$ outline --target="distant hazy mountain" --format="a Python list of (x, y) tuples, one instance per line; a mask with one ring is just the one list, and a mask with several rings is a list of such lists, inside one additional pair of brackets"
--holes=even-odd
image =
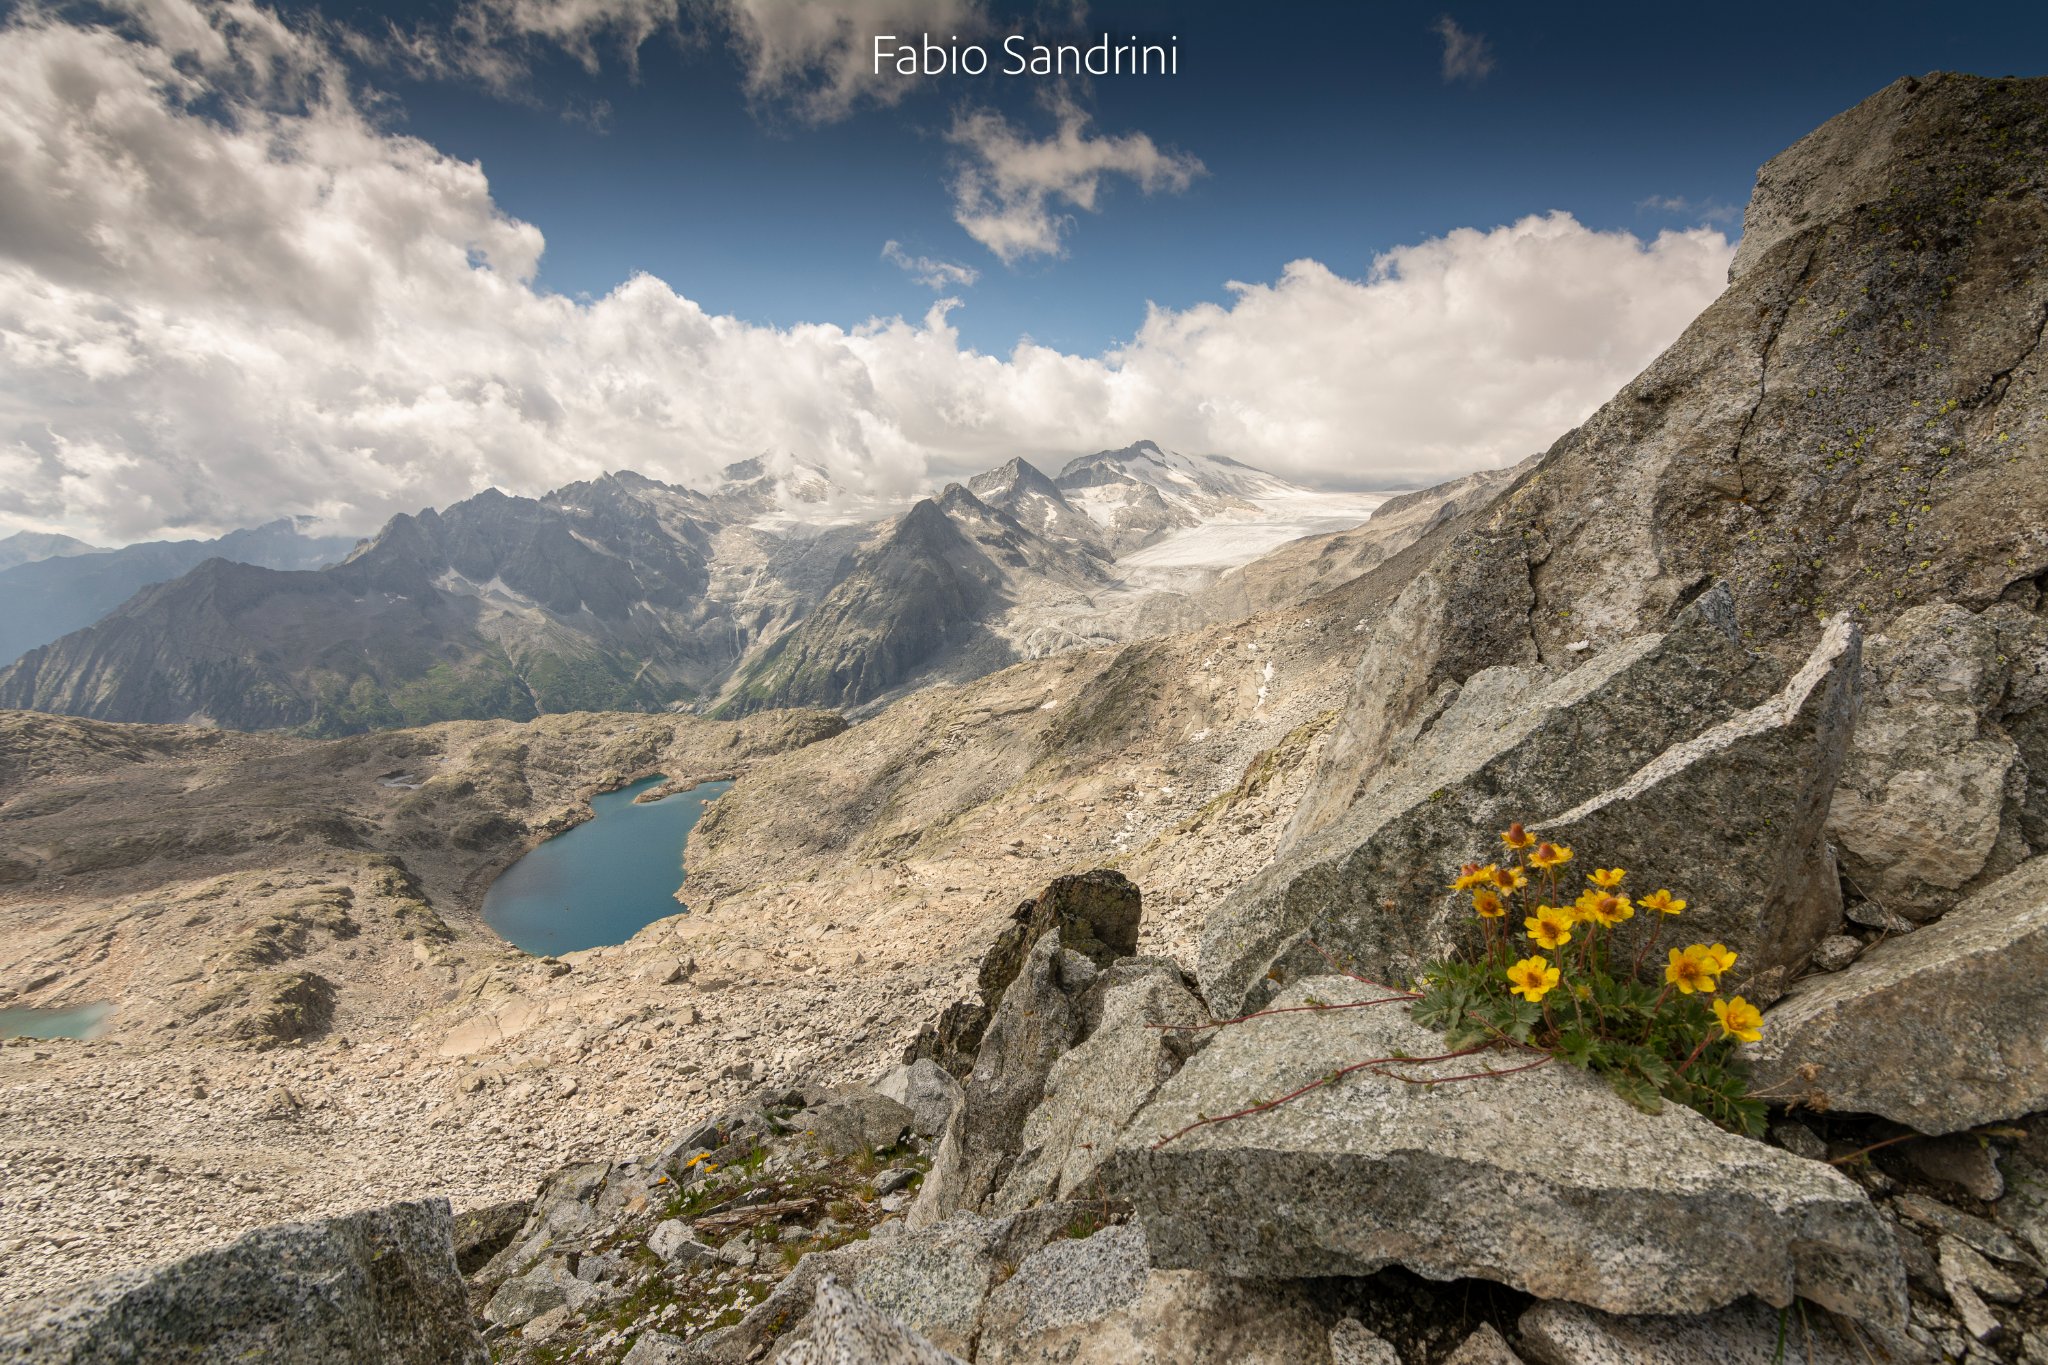
[(47, 559), (96, 553), (100, 548), (66, 535), (21, 531), (0, 539), (0, 572), (21, 564)]
[[(9, 661), (98, 620), (149, 585), (174, 579), (212, 558), (279, 569), (313, 568), (339, 560), (356, 544), (352, 538), (305, 536), (291, 519), (281, 519), (253, 529), (238, 530), (213, 540), (144, 542), (113, 550), (99, 550), (65, 536), (27, 537), (25, 549), (57, 541), (68, 547), (33, 555), (0, 570), (0, 662)], [(0, 541), (0, 554), (25, 539), (25, 533)]]
[[(687, 706), (733, 714), (787, 704), (859, 707), (922, 680), (969, 678), (1035, 654), (1129, 638), (1137, 598), (1161, 592), (1161, 570), (1136, 587), (1120, 570), (1119, 556), (1181, 547), (1213, 526), (1256, 526), (1279, 538), (1306, 533), (1287, 517), (1314, 506), (1308, 529), (1361, 522), (1378, 499), (1318, 495), (1226, 459), (1180, 456), (1148, 442), (1075, 460), (1055, 480), (1020, 459), (901, 511), (844, 489), (809, 465), (751, 460), (730, 467), (709, 491), (675, 487), (622, 471), (528, 500), (491, 490), (442, 510), (396, 517), (340, 564), (315, 572), (211, 562), (133, 596), (95, 625), (31, 651), (0, 675), (0, 705), (134, 721), (206, 721), (237, 728), (295, 727), (326, 734), (466, 717), (524, 718), (542, 712)], [(1174, 562), (1172, 591), (1214, 577), (1198, 545)], [(1233, 550), (1217, 566), (1251, 557)]]

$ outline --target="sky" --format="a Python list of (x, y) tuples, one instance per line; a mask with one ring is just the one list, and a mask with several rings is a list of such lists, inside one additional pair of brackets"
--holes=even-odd
[[(926, 0), (444, 0), (428, 5), (120, 0), (0, 5), (0, 529), (61, 530), (102, 543), (220, 531), (295, 513), (349, 533), (492, 486), (527, 495), (619, 467), (702, 487), (734, 460), (804, 461), (860, 492), (906, 495), (1022, 455), (1044, 464), (1140, 439), (1233, 457), (1319, 488), (1403, 488), (1522, 459), (1578, 423), (1650, 360), (1722, 289), (1756, 167), (1806, 132), (1899, 76), (1937, 69), (2036, 75), (2048, 50), (2048, 12), (2032, 7), (1861, 5), (1670, 7)], [(1001, 74), (1013, 43), (1170, 46), (1173, 75)], [(989, 54), (982, 74), (875, 72), (877, 36)]]

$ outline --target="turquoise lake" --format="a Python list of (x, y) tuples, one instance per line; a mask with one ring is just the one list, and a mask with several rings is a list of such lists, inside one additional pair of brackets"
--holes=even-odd
[(710, 782), (651, 803), (635, 803), (635, 796), (667, 780), (657, 775), (593, 799), (594, 818), (541, 844), (500, 875), (487, 892), (483, 909), (486, 922), (502, 937), (527, 952), (544, 956), (624, 942), (645, 925), (685, 909), (673, 896), (683, 879), (682, 852), (687, 835), (709, 802), (732, 787), (729, 781)]
[(60, 1009), (28, 1007), (0, 1008), (0, 1037), (57, 1038), (90, 1038), (98, 1033), (114, 1007), (108, 1003), (101, 1002)]

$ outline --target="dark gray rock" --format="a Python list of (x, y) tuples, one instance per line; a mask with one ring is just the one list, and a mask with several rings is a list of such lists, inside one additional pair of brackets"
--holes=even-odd
[(493, 1293), (506, 1279), (529, 1270), (536, 1258), (558, 1244), (571, 1243), (598, 1227), (600, 1220), (593, 1204), (610, 1168), (606, 1163), (582, 1163), (560, 1169), (543, 1183), (530, 1205), (526, 1219), (512, 1239), (472, 1276), (474, 1285), (486, 1293)]
[(530, 1200), (515, 1200), (484, 1206), (456, 1215), (453, 1224), (453, 1242), (459, 1270), (466, 1276), (478, 1270), (509, 1243), (523, 1225), (530, 1209)]
[(1099, 869), (1053, 879), (1038, 896), (1020, 904), (983, 958), (977, 976), (978, 999), (950, 1004), (933, 1024), (926, 1026), (903, 1053), (906, 1064), (928, 1059), (963, 1081), (972, 1071), (975, 1058), (1004, 995), (1022, 971), (1031, 948), (1049, 931), (1057, 930), (1062, 946), (1100, 967), (1135, 952), (1142, 907), (1141, 890), (1118, 871)]
[[(1544, 837), (1597, 856), (1601, 864), (1637, 869), (1639, 891), (1668, 885), (1690, 902), (1677, 925), (1687, 941), (1728, 944), (1741, 956), (1723, 988), (1761, 1004), (1777, 998), (1842, 921), (1840, 882), (1825, 830), (1830, 801), (1856, 721), (1861, 637), (1854, 624), (1839, 619), (1824, 633), (1809, 659), (1777, 695), (1669, 749), (1618, 786), (1539, 824)], [(1620, 926), (1613, 938), (1615, 955), (1637, 953), (1648, 938), (1671, 932), (1645, 913)]]
[(455, 1260), (451, 1213), (444, 1199), (399, 1204), (318, 1222), (277, 1225), (248, 1234), (229, 1245), (151, 1269), (120, 1274), (29, 1310), (21, 1326), (0, 1334), (0, 1358), (43, 1362), (279, 1362), (283, 1365), (322, 1365), (343, 1360), (406, 1362), (484, 1362), (488, 1357), (471, 1318)]
[(1824, 1365), (1867, 1365), (1872, 1358), (1928, 1364), (1935, 1358), (1923, 1348), (1911, 1347), (1886, 1356), (1845, 1337), (1828, 1314), (1770, 1307), (1752, 1300), (1707, 1314), (1677, 1317), (1616, 1316), (1567, 1303), (1539, 1302), (1520, 1318), (1519, 1327), (1527, 1353), (1539, 1365), (1781, 1365), (1789, 1360)]
[(1080, 1038), (1083, 1021), (1080, 997), (1098, 972), (1087, 958), (1063, 948), (1057, 928), (1044, 932), (997, 1008), (959, 1106), (953, 1113), (907, 1220), (912, 1228), (930, 1227), (958, 1211), (976, 1209), (995, 1192), (1019, 1152), (1025, 1122), (1043, 1097), (1046, 1079), (1056, 1061)]
[(914, 1115), (912, 1109), (865, 1086), (844, 1085), (827, 1088), (792, 1120), (828, 1156), (852, 1156), (892, 1148), (901, 1142), (913, 1129)]

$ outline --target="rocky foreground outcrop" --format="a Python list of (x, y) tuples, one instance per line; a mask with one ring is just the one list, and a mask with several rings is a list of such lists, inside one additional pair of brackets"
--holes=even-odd
[(281, 1225), (249, 1234), (229, 1246), (151, 1270), (116, 1276), (0, 1325), (0, 1360), (73, 1362), (261, 1360), (286, 1365), (320, 1365), (343, 1360), (478, 1365), (490, 1358), (466, 1308), (464, 1285), (457, 1268), (450, 1211), (445, 1200), (397, 1205), (315, 1223)]

